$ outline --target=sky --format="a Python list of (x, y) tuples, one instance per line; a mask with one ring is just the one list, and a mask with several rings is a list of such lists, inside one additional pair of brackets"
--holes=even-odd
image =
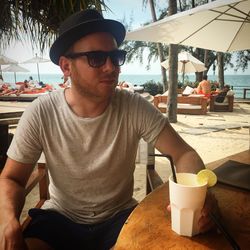
[[(112, 11), (104, 12), (104, 18), (119, 20), (117, 21), (126, 20), (128, 23), (131, 17), (133, 21), (132, 28), (135, 29), (141, 26), (146, 22), (151, 20), (151, 15), (149, 6), (143, 7), (142, 4), (142, 0), (106, 0), (106, 3)], [(4, 55), (9, 57), (21, 63), (35, 56), (36, 52), (40, 57), (41, 55), (37, 49), (33, 51), (31, 46), (28, 41), (23, 43), (19, 42), (13, 42), (3, 53)], [(145, 57), (145, 62), (142, 66), (139, 62), (131, 63), (125, 63), (121, 68), (121, 72), (124, 74), (161, 74), (160, 65), (159, 61), (152, 62), (150, 70), (146, 70), (147, 60)], [(51, 62), (46, 63), (40, 63), (39, 66), (40, 73), (62, 73), (59, 67)], [(37, 72), (36, 65), (32, 64), (21, 64), (21, 66), (29, 69), (31, 73)], [(158, 0), (159, 6), (166, 6), (166, 0)], [(42, 56), (49, 59), (49, 54), (47, 50)], [(235, 74), (235, 72), (231, 69), (224, 73), (227, 74)], [(244, 72), (244, 74), (250, 74), (250, 69)], [(209, 74), (213, 74), (209, 70)], [(242, 74), (242, 72), (238, 72), (238, 74)], [(1, 67), (4, 68), (4, 66)]]

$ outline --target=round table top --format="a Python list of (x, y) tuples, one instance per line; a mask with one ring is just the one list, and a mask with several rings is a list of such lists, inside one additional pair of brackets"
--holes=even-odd
[[(207, 233), (191, 237), (180, 236), (171, 230), (171, 219), (170, 214), (167, 210), (167, 205), (169, 204), (168, 183), (166, 183), (156, 189), (141, 202), (132, 213), (125, 224), (119, 236), (114, 250), (145, 249), (155, 250), (166, 249), (232, 249), (225, 237), (215, 229)], [(212, 190), (219, 202), (219, 206), (221, 210), (223, 223), (237, 242), (241, 247), (241, 249), (249, 249), (250, 243), (250, 196), (248, 191), (228, 187), (218, 184)]]

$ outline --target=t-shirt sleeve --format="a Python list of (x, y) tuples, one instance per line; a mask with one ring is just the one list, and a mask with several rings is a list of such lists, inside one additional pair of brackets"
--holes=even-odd
[(7, 152), (8, 157), (19, 162), (26, 163), (33, 163), (33, 164), (37, 162), (40, 156), (42, 151), (42, 147), (39, 138), (40, 131), (39, 106), (39, 100), (37, 99), (31, 103), (26, 109), (21, 117), (16, 130), (11, 144)]
[(139, 135), (141, 137), (147, 142), (152, 144), (155, 145), (157, 139), (159, 134), (162, 130), (168, 121), (167, 117), (165, 116), (149, 102), (138, 94), (134, 94), (133, 101), (129, 104), (134, 106), (133, 107), (132, 117), (133, 125), (135, 129)]

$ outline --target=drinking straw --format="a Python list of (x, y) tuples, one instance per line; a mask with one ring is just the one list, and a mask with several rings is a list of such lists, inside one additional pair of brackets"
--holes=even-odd
[(176, 184), (177, 182), (177, 180), (176, 173), (172, 157), (170, 155), (164, 154), (150, 154), (150, 156), (164, 157), (168, 158), (168, 159), (170, 162), (172, 172), (173, 178), (173, 180)]
[[(240, 248), (236, 241), (235, 240), (229, 233), (226, 228), (219, 219), (216, 215), (211, 212), (209, 214), (210, 217), (213, 221), (224, 236), (228, 241), (234, 250), (240, 250)], [(173, 175), (173, 179), (176, 184), (177, 182), (176, 173), (172, 157), (170, 155), (162, 154), (150, 154), (150, 156), (165, 157), (169, 159), (171, 166), (172, 173)]]

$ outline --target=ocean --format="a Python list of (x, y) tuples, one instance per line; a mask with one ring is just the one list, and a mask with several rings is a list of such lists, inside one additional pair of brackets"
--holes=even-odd
[[(243, 88), (250, 88), (250, 75), (225, 75), (225, 84), (232, 86), (235, 93), (235, 98), (243, 98)], [(161, 75), (152, 75), (146, 74), (142, 75), (136, 74), (132, 75), (120, 74), (119, 81), (127, 81), (132, 83), (135, 85), (141, 85), (151, 80), (157, 82), (161, 82)], [(45, 83), (52, 84), (55, 88), (59, 88), (58, 84), (63, 82), (62, 74), (40, 74), (40, 79)], [(23, 81), (31, 76), (32, 76), (34, 80), (37, 80), (38, 78), (36, 73), (16, 73), (16, 81)], [(3, 72), (3, 77), (5, 82), (14, 83), (14, 74), (12, 73)], [(195, 81), (195, 74), (185, 75), (185, 81)], [(217, 80), (217, 75), (208, 75), (208, 79), (213, 81)], [(247, 98), (250, 98), (250, 90), (247, 93)], [(182, 81), (182, 75), (179, 75), (179, 81)], [(16, 84), (11, 84), (14, 85)]]

